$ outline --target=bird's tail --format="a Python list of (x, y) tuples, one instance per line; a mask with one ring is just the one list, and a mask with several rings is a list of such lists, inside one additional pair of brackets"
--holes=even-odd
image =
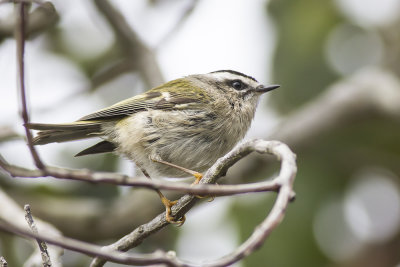
[(56, 142), (64, 142), (69, 141), (89, 138), (98, 136), (102, 136), (101, 122), (91, 121), (76, 121), (76, 122), (61, 124), (53, 124), (31, 123), (27, 124), (27, 127), (34, 130), (39, 130), (38, 134), (33, 140), (33, 145), (41, 145)]

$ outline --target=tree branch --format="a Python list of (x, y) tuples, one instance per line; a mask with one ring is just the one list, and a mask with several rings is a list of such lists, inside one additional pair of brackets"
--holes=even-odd
[(118, 44), (121, 45), (124, 50), (127, 54), (132, 65), (141, 75), (147, 85), (151, 87), (157, 86), (163, 83), (164, 80), (156, 59), (153, 52), (146, 46), (135, 32), (131, 28), (121, 13), (111, 4), (106, 0), (94, 0), (95, 5), (108, 21), (116, 35)]
[[(278, 191), (278, 196), (272, 209), (267, 217), (257, 228), (248, 240), (232, 253), (216, 261), (203, 265), (209, 267), (226, 266), (238, 261), (249, 255), (255, 250), (261, 246), (270, 233), (280, 222), (283, 218), (285, 210), (290, 200), (294, 200), (293, 183), (297, 170), (294, 153), (283, 143), (276, 141), (250, 140), (239, 145), (226, 155), (218, 160), (205, 174), (200, 183), (215, 183), (217, 179), (224, 175), (228, 169), (240, 159), (255, 151), (262, 154), (267, 153), (274, 155), (282, 162), (279, 176), (273, 180), (279, 186)], [(109, 251), (119, 250), (126, 251), (140, 244), (143, 239), (169, 224), (165, 221), (165, 212), (155, 218), (150, 222), (139, 227), (113, 244), (105, 247), (102, 249)], [(172, 209), (172, 217), (180, 218), (194, 205), (197, 200), (194, 196), (184, 195)], [(96, 257), (91, 263), (91, 267), (103, 266), (105, 260)], [(191, 267), (197, 265), (187, 265)]]
[[(25, 33), (27, 38), (31, 38), (44, 31), (52, 27), (56, 24), (59, 19), (59, 16), (51, 2), (45, 2), (34, 0), (9, 0), (0, 2), (0, 4), (5, 3), (12, 3), (16, 2), (21, 3), (23, 2), (27, 4), (35, 3), (39, 6), (29, 13), (27, 13), (28, 20), (26, 25), (26, 29)], [(9, 19), (5, 20), (0, 20), (0, 39), (11, 37), (15, 34), (15, 30), (17, 26), (14, 19)]]
[[(278, 196), (274, 205), (271, 211), (265, 220), (258, 226), (256, 231), (252, 234), (248, 240), (232, 253), (216, 261), (213, 261), (204, 265), (210, 267), (225, 266), (238, 261), (250, 254), (256, 249), (259, 248), (274, 228), (279, 225), (284, 215), (287, 206), (289, 202), (295, 196), (292, 190), (294, 178), (296, 174), (295, 156), (285, 144), (275, 141), (252, 140), (243, 143), (235, 148), (225, 156), (217, 161), (205, 174), (200, 183), (213, 183), (220, 177), (226, 173), (227, 169), (243, 157), (254, 151), (261, 153), (267, 153), (275, 155), (277, 159), (282, 161), (279, 176), (274, 179), (275, 183), (279, 188)], [(148, 223), (140, 226), (132, 232), (113, 244), (102, 248), (79, 241), (68, 238), (61, 237), (54, 238), (50, 236), (30, 232), (17, 226), (0, 223), (0, 228), (6, 231), (16, 233), (25, 236), (36, 238), (61, 247), (98, 257), (93, 260), (91, 266), (102, 266), (106, 260), (121, 263), (141, 265), (160, 264), (165, 264), (169, 266), (198, 266), (195, 264), (189, 263), (185, 263), (171, 254), (159, 251), (149, 254), (137, 256), (135, 255), (127, 255), (118, 251), (125, 251), (140, 244), (145, 238), (161, 229), (169, 224), (165, 219), (165, 213), (162, 213)], [(178, 217), (182, 216), (196, 203), (197, 199), (193, 196), (189, 195), (184, 195), (172, 209), (172, 215)]]
[[(43, 267), (50, 267), (52, 266), (50, 256), (48, 252), (46, 243), (40, 239), (36, 239), (40, 252), (43, 263)], [(33, 219), (31, 212), (30, 205), (28, 204), (24, 206), (25, 214), (25, 218), (27, 222), (33, 233), (37, 234), (38, 230), (36, 224)]]
[[(281, 221), (283, 217), (289, 201), (294, 198), (293, 183), (296, 172), (295, 156), (286, 145), (277, 141), (251, 140), (241, 144), (215, 163), (205, 174), (200, 183), (213, 183), (224, 174), (230, 166), (253, 151), (275, 155), (278, 160), (281, 160), (281, 169), (278, 177), (274, 178), (274, 183), (279, 187), (277, 199), (271, 211), (265, 220), (258, 226), (256, 230), (245, 243), (232, 253), (218, 260), (210, 262), (205, 265), (210, 267), (225, 266), (231, 264), (240, 260), (251, 253), (262, 245), (271, 232)], [(172, 255), (164, 252), (159, 251), (149, 254), (137, 256), (132, 254), (128, 255), (115, 250), (125, 251), (140, 244), (142, 240), (169, 224), (165, 219), (165, 213), (162, 213), (148, 223), (140, 226), (131, 233), (125, 236), (115, 243), (111, 245), (101, 248), (87, 243), (68, 238), (60, 237), (54, 238), (50, 236), (30, 232), (17, 226), (0, 223), (0, 228), (4, 230), (22, 235), (40, 239), (49, 243), (90, 255), (100, 257), (94, 259), (91, 266), (102, 266), (106, 260), (119, 263), (143, 265), (160, 264), (165, 264), (169, 266), (199, 266), (196, 264), (186, 263)], [(182, 216), (196, 203), (197, 199), (193, 196), (189, 195), (184, 195), (172, 209), (172, 215), (178, 217)]]
[[(12, 225), (27, 232), (31, 232), (25, 222), (24, 219), (26, 213), (20, 207), (17, 203), (15, 203), (0, 187), (0, 201), (1, 205), (0, 220), (3, 224)], [(38, 228), (42, 235), (49, 234), (55, 238), (61, 237), (62, 235), (54, 226), (41, 220), (36, 218), (36, 224)], [(60, 258), (63, 254), (63, 250), (59, 247), (55, 246), (48, 246), (48, 252), (51, 256), (53, 260), (53, 267), (59, 267)], [(28, 260), (27, 262), (32, 263), (32, 266), (38, 265), (42, 265), (42, 261), (41, 257), (36, 257), (37, 253), (34, 253)], [(28, 263), (27, 266), (31, 266)]]
[[(395, 123), (400, 122), (400, 82), (398, 77), (386, 69), (374, 67), (361, 69), (361, 70), (329, 87), (312, 101), (282, 119), (282, 123), (278, 125), (274, 131), (265, 138), (279, 140), (285, 143), (298, 153), (307, 151), (312, 145), (318, 137), (335, 131), (342, 128), (355, 121), (367, 120), (374, 116), (383, 116), (391, 120)], [(264, 157), (258, 157), (250, 159), (244, 158), (240, 168), (236, 168), (230, 177), (231, 180), (241, 183), (245, 173), (263, 170), (270, 160)]]
[(29, 116), (27, 106), (25, 84), (25, 68), (24, 63), (25, 41), (26, 25), (27, 11), (26, 9), (27, 3), (22, 2), (17, 4), (18, 17), (16, 30), (15, 31), (15, 35), (17, 46), (18, 72), (18, 81), (19, 89), (21, 100), (21, 106), (22, 110), (21, 112), (21, 116), (23, 120), (25, 128), (25, 133), (27, 138), (28, 146), (35, 164), (38, 169), (44, 170), (44, 165), (41, 160), (33, 144), (33, 138), (31, 132), (26, 125), (29, 123)]
[[(39, 170), (32, 170), (8, 164), (0, 154), (0, 167), (12, 176), (22, 178), (41, 178), (47, 176), (62, 179), (83, 181), (93, 183), (102, 183), (127, 186), (141, 187), (151, 189), (167, 190), (180, 192), (195, 195), (208, 195), (223, 196), (255, 192), (276, 191), (279, 189), (279, 185), (274, 181), (264, 181), (250, 184), (230, 185), (213, 185), (201, 183), (194, 187), (185, 183), (171, 182), (156, 179), (152, 180), (147, 179), (130, 177), (122, 174), (102, 172), (95, 172), (85, 169), (80, 169), (78, 170), (46, 166), (46, 172)], [(224, 169), (219, 170), (218, 177), (224, 176), (225, 167)], [(234, 160), (238, 161), (238, 158), (233, 158), (232, 161), (227, 163), (231, 164)]]

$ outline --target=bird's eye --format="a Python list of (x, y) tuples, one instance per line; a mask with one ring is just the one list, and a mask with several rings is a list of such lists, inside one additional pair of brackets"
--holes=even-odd
[(244, 88), (244, 84), (239, 80), (235, 80), (231, 82), (231, 86), (236, 90), (242, 90)]

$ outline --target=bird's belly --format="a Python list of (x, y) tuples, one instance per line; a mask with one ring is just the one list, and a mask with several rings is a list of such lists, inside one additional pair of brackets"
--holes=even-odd
[(139, 113), (132, 117), (125, 119), (117, 129), (115, 136), (115, 141), (122, 145), (118, 145), (118, 151), (134, 161), (140, 168), (144, 169), (149, 173), (151, 177), (188, 177), (190, 175), (182, 171), (164, 164), (155, 162), (151, 159), (159, 159), (198, 172), (202, 172), (208, 169), (219, 158), (228, 152), (243, 137), (244, 133), (231, 127), (229, 131), (222, 131), (221, 123), (206, 123), (200, 118), (189, 120), (181, 112), (168, 112), (148, 111)]

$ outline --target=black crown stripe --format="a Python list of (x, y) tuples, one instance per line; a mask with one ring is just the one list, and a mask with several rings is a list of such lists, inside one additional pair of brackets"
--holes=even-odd
[(232, 70), (217, 70), (219, 71), (210, 72), (213, 73), (218, 73), (225, 72), (240, 76), (248, 78), (256, 82), (259, 82), (256, 79), (250, 76), (244, 74), (240, 72)]

